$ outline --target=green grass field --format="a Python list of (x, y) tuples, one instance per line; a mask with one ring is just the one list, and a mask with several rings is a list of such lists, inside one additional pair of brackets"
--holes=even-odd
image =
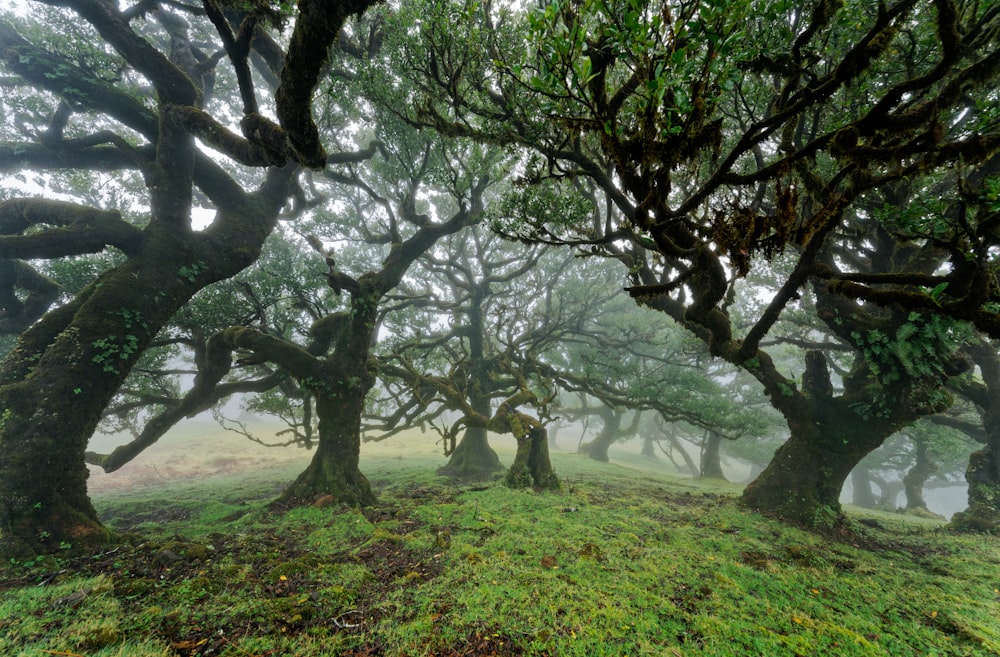
[(996, 537), (954, 536), (936, 522), (886, 514), (851, 514), (871, 521), (839, 540), (819, 537), (740, 510), (737, 486), (684, 479), (663, 472), (663, 466), (599, 464), (573, 454), (555, 453), (552, 459), (564, 485), (558, 494), (510, 490), (497, 483), (459, 485), (433, 474), (443, 460), (427, 437), (409, 444), (402, 441), (366, 445), (363, 467), (379, 493), (380, 505), (365, 510), (310, 506), (285, 512), (268, 511), (267, 504), (301, 467), (305, 454), (248, 470), (158, 480), (136, 490), (108, 488), (94, 495), (97, 508), (111, 527), (130, 536), (126, 544), (95, 554), (74, 554), (2, 565), (0, 579), (0, 654), (15, 656), (240, 656), (387, 655), (730, 656), (984, 656), (1000, 654), (1000, 542)]

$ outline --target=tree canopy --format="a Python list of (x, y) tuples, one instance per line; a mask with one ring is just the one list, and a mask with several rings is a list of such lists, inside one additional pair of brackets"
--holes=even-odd
[[(463, 415), (456, 426), (510, 431), (522, 445), (513, 479), (555, 484), (543, 445), (546, 407), (560, 389), (686, 421), (719, 436), (764, 431), (717, 393), (735, 375), (688, 370), (685, 341), (649, 320), (626, 317), (615, 288), (686, 330), (705, 353), (754, 378), (791, 434), (742, 498), (748, 506), (813, 526), (841, 523), (839, 493), (850, 471), (898, 431), (967, 397), (980, 413), (985, 445), (972, 462), (977, 525), (999, 523), (1000, 437), (989, 396), (1000, 333), (1000, 176), (1000, 6), (984, 0), (650, 2), (646, 0), (557, 0), (536, 5), (460, 0), (408, 3), (139, 2), (126, 8), (101, 0), (44, 0), (0, 16), (0, 176), (0, 331), (5, 337), (0, 375), (0, 550), (46, 550), (66, 536), (107, 539), (86, 494), (86, 460), (117, 468), (172, 423), (239, 390), (279, 390), (320, 419), (315, 462), (285, 494), (286, 502), (332, 491), (347, 504), (374, 500), (357, 464), (362, 416), (380, 373), (389, 416), (419, 422), (429, 400)], [(119, 456), (86, 454), (87, 440), (103, 417), (136, 424), (151, 403), (164, 410)], [(252, 265), (280, 220), (286, 242), (273, 242), (280, 276), (211, 287)], [(193, 351), (199, 370), (191, 392), (155, 375), (182, 347)], [(382, 330), (395, 330), (391, 351), (374, 353)], [(468, 227), (484, 221), (517, 248)], [(234, 357), (255, 379), (233, 377)], [(320, 269), (303, 279), (294, 259)], [(580, 258), (601, 258), (619, 268), (613, 271)]]
[[(0, 318), (4, 332), (19, 335), (0, 367), (0, 548), (12, 552), (37, 550), (70, 537), (78, 544), (107, 539), (87, 498), (84, 454), (89, 436), (126, 376), (169, 318), (201, 288), (232, 275), (252, 263), (291, 197), (300, 167), (323, 167), (329, 158), (318, 139), (311, 98), (326, 56), (348, 15), (363, 11), (370, 3), (301, 3), (285, 48), (274, 38), (288, 18), (264, 2), (235, 7), (209, 0), (197, 7), (185, 4), (140, 3), (124, 9), (100, 0), (72, 0), (32, 4), (27, 14), (0, 15), (4, 93), (0, 103), (0, 173), (19, 177), (23, 185), (6, 189), (0, 208)], [(114, 251), (74, 292), (65, 294), (33, 263), (105, 251)], [(199, 206), (215, 214), (205, 228), (194, 224)]]
[[(704, 341), (711, 353), (753, 373), (789, 424), (793, 436), (743, 498), (751, 505), (812, 524), (817, 517), (837, 513), (839, 489), (855, 462), (903, 425), (948, 406), (943, 384), (966, 367), (954, 352), (960, 320), (989, 335), (997, 335), (994, 230), (997, 209), (990, 193), (999, 137), (996, 103), (998, 9), (990, 3), (924, 2), (869, 3), (697, 2), (674, 5), (625, 0), (618, 2), (551, 3), (522, 12), (499, 4), (438, 3), (425, 19), (407, 15), (421, 30), (399, 45), (419, 87), (411, 121), (538, 154), (521, 175), (528, 189), (512, 207), (512, 226), (523, 239), (570, 245), (623, 261), (634, 283), (628, 290), (638, 302), (668, 314)], [(837, 341), (851, 349), (850, 375), (831, 381), (825, 354), (808, 354), (802, 385), (777, 369), (762, 343), (785, 311), (809, 291), (817, 295), (816, 310)], [(790, 253), (796, 262), (759, 316), (747, 327), (735, 327), (729, 310), (740, 281), (757, 261)], [(581, 186), (581, 179), (602, 194), (609, 209), (602, 224), (566, 215), (557, 199)], [(483, 46), (471, 47), (452, 36), (457, 22)]]

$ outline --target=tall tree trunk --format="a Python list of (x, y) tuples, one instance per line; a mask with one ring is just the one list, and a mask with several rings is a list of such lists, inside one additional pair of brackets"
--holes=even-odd
[(867, 509), (874, 509), (878, 506), (876, 497), (872, 488), (871, 470), (859, 464), (851, 473), (852, 491), (852, 503), (856, 506)]
[(477, 480), (488, 479), (502, 471), (503, 467), (497, 454), (489, 444), (487, 428), (479, 426), (469, 426), (465, 431), (462, 438), (450, 456), (447, 464), (438, 470), (439, 474), (462, 479)]
[[(484, 418), (492, 417), (492, 390), (490, 366), (486, 358), (486, 318), (482, 307), (490, 293), (488, 285), (479, 284), (473, 287), (470, 300), (468, 333), (471, 368), (469, 386), (469, 402), (475, 414)], [(465, 479), (488, 479), (503, 469), (498, 456), (489, 444), (487, 427), (481, 425), (467, 427), (462, 439), (451, 455), (448, 463), (439, 470), (440, 474)]]
[(903, 477), (903, 483), (906, 496), (906, 509), (910, 510), (927, 508), (923, 493), (925, 483), (937, 472), (937, 467), (929, 457), (926, 443), (918, 439), (915, 443), (915, 463)]
[(603, 425), (601, 432), (591, 441), (580, 445), (578, 452), (586, 455), (592, 459), (605, 463), (609, 461), (608, 448), (621, 437), (620, 430), (624, 412), (604, 406), (598, 413), (602, 419)]
[(339, 503), (351, 506), (365, 506), (374, 504), (377, 500), (368, 480), (359, 468), (361, 437), (361, 422), (366, 395), (371, 386), (359, 383), (352, 387), (345, 385), (330, 389), (334, 394), (317, 394), (316, 410), (319, 421), (318, 431), (319, 437), (317, 448), (309, 465), (282, 494), (277, 501), (287, 503), (309, 503), (324, 495), (331, 495)]
[(701, 460), (700, 478), (708, 478), (726, 480), (721, 463), (721, 444), (724, 439), (722, 435), (714, 431), (708, 431), (703, 448)]

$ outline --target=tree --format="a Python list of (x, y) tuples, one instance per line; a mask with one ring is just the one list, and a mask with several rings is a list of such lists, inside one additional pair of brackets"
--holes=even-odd
[[(271, 37), (289, 17), (263, 2), (232, 10), (214, 0), (205, 0), (200, 7), (140, 3), (125, 11), (100, 0), (52, 0), (53, 10), (35, 7), (27, 19), (5, 14), (0, 20), (1, 57), (9, 86), (4, 92), (0, 169), (5, 173), (40, 171), (77, 178), (70, 194), (109, 173), (131, 180), (143, 194), (130, 211), (115, 209), (115, 193), (100, 204), (26, 196), (9, 197), (0, 206), (0, 294), (4, 332), (20, 333), (16, 345), (0, 366), (0, 551), (14, 553), (54, 549), (61, 543), (86, 544), (108, 539), (87, 497), (84, 449), (106, 406), (164, 323), (202, 287), (235, 274), (253, 261), (287, 201), (298, 167), (323, 168), (327, 159), (312, 117), (311, 97), (328, 50), (348, 15), (364, 11), (371, 2), (300, 3), (287, 50)], [(123, 255), (71, 298), (60, 301), (58, 291), (31, 265), (34, 260), (65, 257), (111, 249)], [(210, 204), (216, 214), (207, 228), (197, 230), (191, 215), (196, 204)], [(240, 107), (213, 93), (222, 80), (239, 90)], [(274, 112), (277, 124), (261, 112)], [(242, 134), (229, 129), (237, 121)]]
[[(318, 274), (325, 267), (322, 257), (303, 247), (300, 240), (279, 228), (270, 236), (258, 261), (238, 276), (203, 289), (171, 319), (143, 355), (104, 412), (100, 430), (106, 433), (126, 432), (133, 438), (106, 454), (87, 452), (86, 461), (110, 473), (117, 471), (165, 435), (176, 424), (203, 411), (213, 409), (236, 394), (249, 395), (248, 410), (278, 415), (289, 422), (289, 427), (278, 435), (285, 443), (313, 448), (315, 439), (310, 396), (283, 370), (245, 362), (230, 376), (195, 399), (184, 388), (184, 379), (190, 379), (207, 366), (208, 340), (214, 334), (232, 326), (245, 326), (288, 339), (306, 334), (312, 321), (334, 312), (341, 300), (331, 292), (325, 296)], [(247, 433), (258, 442), (266, 442)]]
[[(290, 409), (295, 437), (317, 448), (307, 469), (281, 494), (281, 503), (310, 502), (319, 495), (331, 495), (346, 505), (368, 505), (376, 501), (370, 485), (358, 467), (362, 426), (368, 394), (380, 372), (373, 350), (387, 318), (418, 299), (396, 291), (411, 266), (441, 238), (474, 224), (483, 216), (484, 195), (496, 162), (492, 155), (401, 126), (390, 119), (375, 122), (380, 154), (339, 173), (331, 167), (326, 173), (336, 184), (326, 188), (325, 209), (317, 208), (312, 220), (298, 222), (299, 230), (309, 230), (306, 240), (327, 272), (321, 276), (318, 266), (307, 278), (324, 279), (331, 295), (346, 297), (346, 308), (334, 311), (337, 305), (299, 288), (289, 295), (298, 312), (292, 326), (281, 328), (272, 324), (225, 326), (205, 339), (194, 384), (183, 397), (148, 425), (156, 440), (172, 422), (224, 401), (231, 393), (276, 393), (278, 398), (292, 394), (302, 402), (298, 409)], [(248, 284), (249, 296), (258, 303), (277, 295), (260, 288), (265, 281), (258, 278), (255, 287)], [(283, 286), (297, 287), (302, 273), (285, 272)], [(96, 461), (105, 466), (122, 461), (113, 453)], [(434, 198), (432, 207), (420, 208), (416, 200)], [(130, 445), (120, 453), (132, 457), (138, 452)], [(233, 354), (240, 371), (233, 377)], [(147, 439), (134, 445), (143, 448), (151, 444)]]
[[(936, 415), (918, 421), (886, 440), (880, 448), (870, 453), (852, 472), (853, 504), (867, 508), (881, 508), (892, 511), (900, 510), (921, 514), (929, 513), (924, 495), (930, 488), (954, 485), (960, 478), (963, 466), (968, 463), (969, 441), (955, 428), (937, 421)], [(905, 497), (901, 508), (897, 502), (900, 492)], [(877, 485), (879, 492), (877, 497), (872, 485)]]
[[(525, 364), (566, 336), (567, 312), (564, 307), (564, 274), (572, 262), (542, 248), (528, 248), (503, 242), (496, 236), (477, 227), (443, 243), (441, 250), (424, 258), (421, 266), (438, 291), (420, 310), (438, 318), (420, 321), (416, 332), (400, 325), (395, 332), (404, 336), (393, 351), (382, 359), (390, 402), (394, 407), (414, 409), (407, 424), (431, 422), (449, 412), (456, 417), (449, 426), (437, 426), (450, 461), (439, 472), (461, 478), (485, 478), (502, 469), (499, 458), (489, 445), (486, 432), (512, 433), (519, 444), (514, 464), (506, 475), (509, 484), (554, 487), (559, 483), (549, 463), (543, 418), (552, 393), (549, 385)], [(536, 407), (538, 417), (526, 411)]]
[(974, 406), (979, 416), (978, 421), (969, 421), (952, 418), (933, 418), (939, 422), (958, 429), (984, 445), (970, 456), (966, 473), (966, 480), (969, 486), (967, 509), (953, 517), (951, 526), (957, 530), (995, 532), (1000, 528), (1000, 407), (1000, 355), (994, 342), (981, 338), (969, 344), (967, 351), (978, 367), (979, 378), (967, 377), (956, 382), (956, 389)]
[[(416, 76), (425, 93), (412, 118), (447, 132), (530, 149), (542, 157), (522, 178), (537, 187), (533, 199), (549, 199), (583, 177), (593, 182), (617, 211), (600, 227), (551, 214), (519, 216), (525, 238), (572, 245), (624, 261), (635, 284), (628, 289), (639, 303), (667, 314), (706, 343), (710, 353), (752, 373), (790, 427), (790, 438), (742, 497), (747, 506), (810, 525), (838, 525), (840, 487), (856, 463), (900, 427), (948, 405), (942, 386), (963, 368), (954, 355), (958, 319), (994, 335), (1000, 331), (993, 274), (996, 210), (974, 200), (982, 186), (963, 182), (1000, 147), (995, 99), (998, 11), (992, 3), (902, 0), (891, 5), (819, 0), (804, 8), (777, 2), (695, 2), (672, 6), (623, 0), (616, 2), (552, 3), (519, 15), (496, 8), (477, 14), (475, 5), (442, 3), (422, 25), (425, 38), (411, 49)], [(853, 351), (854, 363), (837, 391), (822, 352), (807, 353), (802, 385), (778, 370), (762, 343), (781, 316), (811, 286), (817, 295), (817, 310), (831, 332)], [(737, 334), (729, 313), (739, 279), (757, 262), (784, 253), (795, 257), (795, 265), (752, 326)], [(436, 17), (458, 22), (484, 46), (471, 51), (446, 35)], [(858, 261), (847, 255), (861, 233), (870, 255)], [(917, 334), (925, 357), (899, 351)], [(925, 220), (904, 208), (921, 205)]]

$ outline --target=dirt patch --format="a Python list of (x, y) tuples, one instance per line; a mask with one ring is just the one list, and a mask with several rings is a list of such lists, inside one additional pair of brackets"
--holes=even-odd
[(190, 509), (166, 506), (161, 503), (150, 503), (150, 504), (132, 508), (127, 513), (120, 509), (107, 511), (100, 515), (101, 522), (108, 525), (121, 532), (128, 532), (133, 531), (142, 524), (151, 523), (159, 524), (169, 522), (182, 521), (190, 519), (191, 515)]

